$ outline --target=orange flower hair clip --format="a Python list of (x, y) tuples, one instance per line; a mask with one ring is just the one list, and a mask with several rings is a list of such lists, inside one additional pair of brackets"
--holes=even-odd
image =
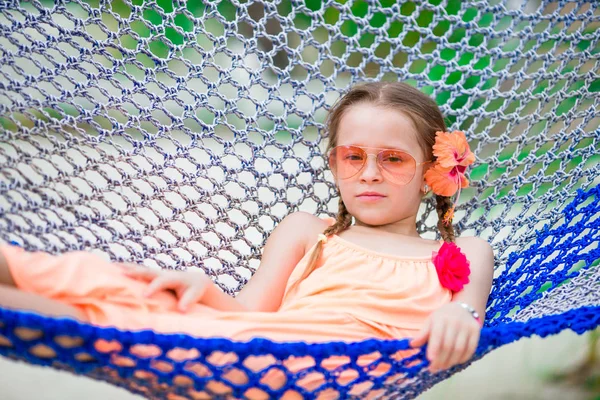
[(448, 225), (451, 221), (454, 215), (454, 205), (458, 202), (461, 189), (468, 187), (469, 182), (465, 175), (466, 168), (475, 161), (475, 156), (471, 151), (463, 131), (444, 132), (438, 131), (433, 149), (433, 153), (436, 159), (435, 165), (427, 170), (424, 176), (426, 183), (432, 188), (433, 192), (439, 195), (448, 197), (453, 196), (458, 190), (458, 194), (450, 210), (447, 211), (443, 218), (444, 225)]

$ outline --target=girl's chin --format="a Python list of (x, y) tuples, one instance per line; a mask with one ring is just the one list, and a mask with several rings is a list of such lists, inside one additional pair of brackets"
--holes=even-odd
[(355, 215), (355, 219), (359, 222), (364, 225), (375, 226), (385, 225), (390, 223), (391, 218), (387, 218), (379, 213), (378, 215), (372, 214), (366, 214), (362, 213), (358, 215)]

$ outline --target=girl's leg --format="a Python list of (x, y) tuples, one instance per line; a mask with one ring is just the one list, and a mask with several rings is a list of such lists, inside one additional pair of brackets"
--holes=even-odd
[(26, 310), (49, 316), (60, 317), (69, 317), (84, 322), (88, 322), (86, 315), (80, 310), (76, 308), (48, 298), (35, 294), (19, 290), (18, 288), (5, 285), (0, 285), (0, 307)]
[(9, 269), (7, 260), (0, 250), (0, 307), (19, 309), (23, 309), (50, 316), (61, 316), (73, 318), (86, 323), (88, 319), (82, 311), (76, 308), (39, 295), (19, 290), (16, 286)]

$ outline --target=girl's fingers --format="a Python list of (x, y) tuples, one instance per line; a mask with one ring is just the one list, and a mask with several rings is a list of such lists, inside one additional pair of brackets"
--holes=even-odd
[(443, 343), (441, 351), (436, 364), (437, 369), (444, 369), (455, 350), (455, 346), (457, 335), (457, 331), (454, 326), (449, 325), (451, 324), (446, 324), (446, 328), (443, 335)]
[(123, 273), (128, 276), (133, 277), (155, 277), (158, 275), (156, 272), (148, 270), (148, 268), (141, 268), (138, 270), (132, 268), (130, 269), (124, 269)]
[(156, 293), (163, 290), (170, 289), (176, 289), (181, 286), (181, 282), (177, 278), (171, 277), (167, 275), (162, 275), (153, 280), (144, 291), (144, 295), (147, 297), (151, 296)]
[(155, 278), (159, 273), (159, 272), (143, 266), (132, 264), (123, 264), (119, 263), (118, 266), (122, 267), (123, 273), (128, 276), (133, 278), (140, 279), (145, 279), (149, 280)]
[(454, 348), (450, 354), (450, 356), (447, 360), (442, 366), (445, 369), (449, 368), (460, 363), (466, 356), (468, 352), (469, 338), (471, 335), (469, 331), (465, 330), (460, 330), (456, 336), (454, 344)]
[(189, 286), (183, 293), (180, 297), (178, 304), (178, 308), (183, 312), (187, 311), (189, 306), (198, 302), (202, 297), (205, 291), (205, 287), (195, 286)]
[(437, 365), (437, 360), (440, 355), (442, 344), (443, 346), (443, 334), (444, 332), (443, 327), (443, 323), (438, 322), (432, 324), (430, 332), (429, 341), (427, 351), (427, 357), (431, 364), (430, 368), (436, 369), (433, 367)]
[(117, 261), (116, 265), (122, 268), (126, 271), (132, 271), (139, 270), (143, 269), (148, 270), (150, 269), (140, 264), (126, 262), (122, 263)]
[(410, 342), (410, 346), (414, 348), (423, 346), (427, 342), (430, 332), (431, 323), (431, 319), (428, 319), (424, 327), (420, 330), (415, 338)]
[(478, 331), (474, 334), (469, 335), (468, 344), (468, 348), (466, 353), (461, 361), (462, 363), (466, 362), (470, 359), (471, 359), (475, 352), (476, 351), (479, 340), (480, 333)]
[(189, 287), (185, 286), (181, 285), (183, 286), (178, 286), (174, 291), (178, 299), (181, 299), (185, 292), (188, 288)]
[(162, 271), (155, 271), (146, 267), (142, 267), (137, 265), (130, 264), (124, 268), (124, 274), (135, 279), (145, 280), (150, 282), (144, 291), (144, 296), (149, 297), (163, 290), (173, 290), (179, 300), (178, 303), (179, 310), (186, 311), (190, 304), (198, 302), (204, 293), (206, 286), (200, 281), (190, 287), (189, 282), (184, 282), (180, 273), (165, 273)]

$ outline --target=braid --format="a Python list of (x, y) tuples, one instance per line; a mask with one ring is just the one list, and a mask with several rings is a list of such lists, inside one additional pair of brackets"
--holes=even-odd
[(438, 216), (438, 223), (437, 225), (443, 240), (447, 242), (455, 243), (455, 234), (451, 219), (450, 224), (444, 225), (443, 218), (446, 213), (452, 206), (452, 201), (450, 197), (436, 195), (436, 209)]
[[(339, 200), (339, 208), (335, 223), (325, 229), (323, 234), (328, 237), (348, 229), (352, 222), (352, 216), (348, 211), (340, 195)], [(321, 256), (323, 247), (323, 243), (320, 239), (312, 253), (307, 266), (300, 279), (293, 284), (289, 291), (290, 292), (296, 288), (299, 283), (310, 275), (316, 266), (317, 262)]]
[(348, 211), (340, 195), (338, 206), (338, 213), (336, 218), (336, 222), (327, 228), (323, 233), (324, 235), (329, 236), (343, 231), (347, 229), (351, 225), (352, 221), (352, 216)]

